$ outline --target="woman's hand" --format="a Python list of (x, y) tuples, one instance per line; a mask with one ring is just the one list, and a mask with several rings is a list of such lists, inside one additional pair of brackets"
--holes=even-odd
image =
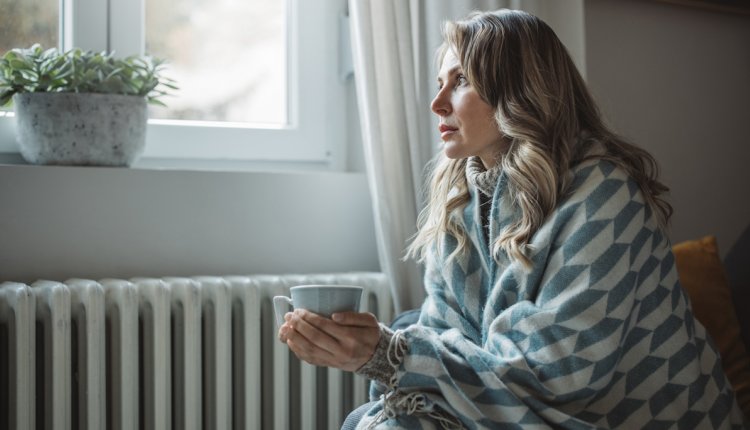
[(297, 309), (285, 315), (285, 322), (279, 329), (278, 336), (281, 341), (286, 343), (299, 359), (314, 365), (333, 367), (348, 371), (356, 371), (372, 357), (380, 337), (380, 329), (376, 317), (370, 313), (343, 312), (332, 315), (332, 319), (328, 319), (303, 309)]

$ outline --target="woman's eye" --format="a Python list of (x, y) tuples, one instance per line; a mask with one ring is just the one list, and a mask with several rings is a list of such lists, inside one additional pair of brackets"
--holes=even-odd
[(464, 86), (468, 84), (468, 82), (467, 78), (463, 75), (458, 75), (457, 79), (456, 80), (457, 86)]

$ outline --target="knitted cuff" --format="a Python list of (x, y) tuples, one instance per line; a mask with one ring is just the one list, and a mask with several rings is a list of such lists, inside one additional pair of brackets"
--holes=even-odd
[(389, 363), (388, 356), (388, 348), (394, 333), (391, 329), (380, 323), (380, 330), (381, 334), (378, 343), (372, 356), (369, 361), (362, 365), (355, 373), (363, 376), (369, 379), (374, 380), (388, 386), (391, 377), (395, 374), (396, 369)]

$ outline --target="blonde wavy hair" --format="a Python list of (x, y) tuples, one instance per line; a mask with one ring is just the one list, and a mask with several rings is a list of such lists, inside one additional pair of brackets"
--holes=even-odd
[[(495, 259), (503, 252), (530, 268), (527, 244), (568, 191), (572, 178), (569, 170), (577, 164), (591, 158), (606, 159), (623, 168), (636, 181), (662, 229), (666, 229), (673, 208), (661, 195), (669, 189), (658, 180), (658, 165), (649, 153), (619, 137), (606, 126), (594, 101), (566, 49), (549, 26), (533, 15), (521, 11), (501, 10), (494, 12), (474, 12), (463, 20), (445, 23), (443, 30), (444, 43), (438, 53), (438, 62), (450, 48), (459, 60), (468, 81), (486, 103), (496, 107), (495, 118), (499, 128), (509, 142), (508, 150), (500, 156), (499, 163), (507, 177), (509, 194), (515, 206), (520, 207), (520, 216), (503, 230), (491, 248)], [(454, 237), (458, 245), (448, 260), (467, 248), (467, 236), (461, 224), (451, 214), (466, 206), (470, 199), (466, 175), (466, 159), (449, 159), (441, 153), (429, 167), (431, 174), (426, 207), (419, 216), (418, 231), (407, 250), (406, 257), (423, 261), (429, 248), (438, 243), (447, 235)], [(593, 156), (589, 150), (596, 144), (602, 149)]]

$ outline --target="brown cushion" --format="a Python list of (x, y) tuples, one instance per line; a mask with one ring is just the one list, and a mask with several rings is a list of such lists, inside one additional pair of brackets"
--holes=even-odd
[(682, 286), (689, 296), (695, 316), (707, 330), (720, 352), (723, 368), (734, 390), (740, 407), (746, 416), (750, 417), (750, 360), (740, 334), (739, 322), (733, 305), (731, 291), (721, 262), (715, 237), (708, 236), (701, 239), (679, 243), (673, 247), (679, 279)]

